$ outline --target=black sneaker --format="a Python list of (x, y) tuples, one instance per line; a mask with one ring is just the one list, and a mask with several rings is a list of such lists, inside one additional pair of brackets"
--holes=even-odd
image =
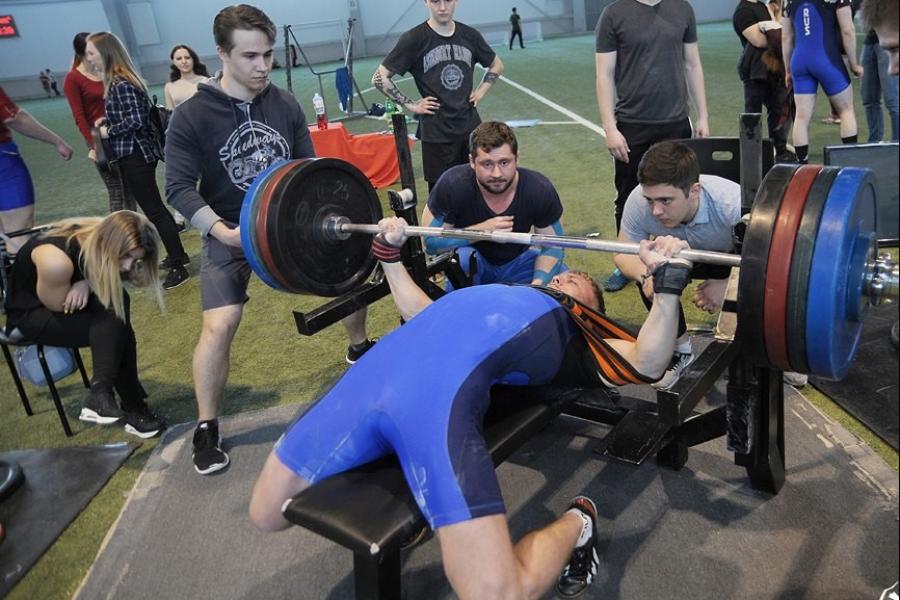
[(187, 256), (180, 258), (175, 258), (168, 256), (160, 262), (159, 265), (159, 269), (164, 270), (187, 266), (190, 262), (190, 258)]
[(194, 433), (193, 440), (193, 450), (192, 457), (195, 469), (200, 474), (207, 475), (223, 469), (228, 466), (230, 460), (228, 454), (222, 450), (217, 421), (204, 421), (199, 424)]
[(181, 266), (182, 267), (175, 267), (169, 271), (163, 281), (162, 286), (164, 290), (169, 290), (179, 286), (189, 279), (190, 275), (185, 267)]
[(362, 344), (359, 346), (349, 345), (345, 359), (348, 364), (355, 364), (367, 351), (374, 346), (377, 341), (377, 338), (372, 340), (368, 339)]
[(660, 380), (650, 385), (659, 390), (667, 390), (674, 386), (680, 378), (683, 372), (696, 358), (692, 350), (686, 353), (678, 352), (674, 353), (669, 367)]
[(141, 410), (136, 410), (124, 413), (124, 420), (125, 424), (124, 428), (125, 432), (146, 439), (154, 437), (160, 433), (165, 427), (164, 423), (151, 412), (148, 410)]
[(597, 510), (595, 504), (588, 498), (584, 496), (579, 496), (572, 500), (570, 507), (578, 510), (589, 517), (592, 529), (589, 539), (581, 545), (574, 548), (568, 564), (564, 568), (558, 580), (556, 588), (558, 597), (569, 599), (579, 597), (595, 579), (599, 565), (599, 558), (596, 547), (598, 541), (597, 522)]
[(79, 416), (79, 420), (104, 425), (114, 424), (124, 417), (124, 414), (117, 404), (114, 396), (111, 392), (107, 392), (92, 390), (85, 401), (84, 405)]

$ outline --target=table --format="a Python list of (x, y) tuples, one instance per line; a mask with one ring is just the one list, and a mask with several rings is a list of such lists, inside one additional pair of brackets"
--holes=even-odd
[[(308, 126), (317, 157), (337, 157), (352, 164), (361, 170), (369, 179), (375, 188), (381, 188), (391, 185), (399, 179), (399, 167), (393, 134), (379, 133), (350, 135), (341, 123), (329, 123), (328, 129), (319, 130), (315, 125)], [(414, 141), (409, 140), (410, 148)]]

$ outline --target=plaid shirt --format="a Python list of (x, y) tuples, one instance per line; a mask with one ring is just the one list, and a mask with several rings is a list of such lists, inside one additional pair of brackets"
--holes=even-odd
[(106, 114), (108, 135), (113, 159), (121, 159), (135, 152), (135, 144), (147, 163), (163, 159), (163, 154), (150, 137), (149, 122), (150, 101), (146, 93), (127, 80), (118, 79), (110, 85), (104, 101)]

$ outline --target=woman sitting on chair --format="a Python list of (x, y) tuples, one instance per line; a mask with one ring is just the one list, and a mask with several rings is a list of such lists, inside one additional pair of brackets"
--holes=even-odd
[[(146, 394), (138, 378), (135, 335), (130, 323), (129, 297), (123, 286), (124, 281), (154, 291), (158, 305), (163, 306), (158, 270), (159, 236), (154, 226), (142, 215), (129, 211), (117, 211), (104, 218), (84, 218), (61, 221), (33, 237), (20, 248), (11, 270), (6, 298), (7, 334), (18, 328), (30, 342), (63, 347), (90, 347), (93, 363), (93, 374), (90, 391), (79, 418), (84, 421), (106, 425), (122, 421), (127, 432), (146, 439), (157, 434), (164, 427), (145, 403)], [(121, 407), (115, 402), (114, 389), (121, 397)]]

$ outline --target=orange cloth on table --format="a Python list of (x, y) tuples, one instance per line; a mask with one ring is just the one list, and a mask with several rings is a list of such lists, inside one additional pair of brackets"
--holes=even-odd
[[(313, 125), (309, 129), (317, 157), (332, 157), (344, 160), (359, 168), (369, 179), (376, 189), (391, 185), (399, 179), (399, 167), (393, 135), (378, 133), (350, 135), (341, 123), (330, 123), (327, 129), (321, 130)], [(409, 140), (410, 148), (414, 141)]]

